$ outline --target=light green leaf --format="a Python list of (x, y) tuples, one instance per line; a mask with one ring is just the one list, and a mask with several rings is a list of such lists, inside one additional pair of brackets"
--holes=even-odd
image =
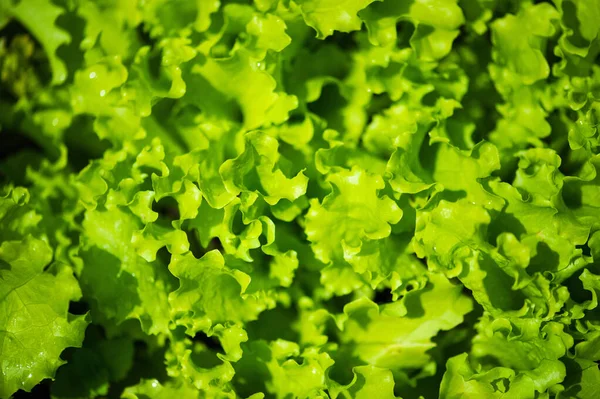
[(22, 241), (4, 241), (0, 247), (0, 280), (3, 282), (0, 289), (0, 351), (1, 359), (0, 396), (8, 398), (19, 389), (29, 391), (44, 378), (53, 378), (58, 367), (65, 362), (59, 357), (66, 347), (80, 347), (88, 321), (87, 316), (74, 316), (68, 313), (69, 302), (80, 300), (81, 292), (71, 269), (65, 265), (57, 265), (54, 273), (44, 270), (52, 259), (52, 251), (46, 242), (28, 236)]
[(62, 8), (57, 6), (50, 0), (20, 0), (16, 2), (8, 1), (3, 1), (0, 5), (0, 11), (16, 19), (23, 25), (33, 34), (43, 47), (50, 64), (52, 71), (52, 84), (59, 85), (63, 83), (67, 78), (67, 69), (63, 60), (57, 56), (57, 51), (60, 46), (70, 43), (71, 37), (66, 31), (56, 25), (56, 19), (66, 11)]
[(500, 398), (511, 396), (527, 399), (531, 399), (535, 398), (534, 386), (531, 380), (515, 375), (515, 371), (508, 368), (500, 367), (495, 367), (488, 371), (479, 371), (473, 368), (469, 363), (468, 357), (466, 353), (448, 359), (446, 366), (447, 370), (443, 378), (440, 389), (440, 398), (449, 399), (457, 399), (473, 397)]
[(277, 83), (271, 75), (261, 68), (260, 62), (255, 61), (245, 52), (241, 50), (228, 58), (220, 59), (207, 58), (204, 62), (195, 64), (192, 70), (192, 74), (199, 74), (226, 98), (235, 101), (240, 108), (244, 118), (244, 126), (248, 129), (252, 129), (275, 122), (280, 123), (287, 119), (288, 112), (298, 105), (286, 95), (276, 91)]
[(330, 174), (327, 179), (331, 186), (331, 193), (320, 203), (316, 200), (312, 200), (306, 219), (306, 234), (311, 243), (317, 259), (325, 263), (338, 260), (343, 258), (344, 247), (359, 248), (364, 239), (378, 240), (389, 236), (391, 229), (390, 225), (398, 222), (402, 216), (402, 211), (394, 201), (385, 195), (379, 197), (379, 191), (384, 188), (384, 182), (380, 176), (370, 174), (358, 168), (354, 168), (350, 171), (344, 170)]
[(348, 317), (341, 335), (343, 342), (352, 342), (354, 355), (371, 365), (395, 370), (402, 369), (415, 369), (423, 367), (431, 360), (427, 352), (436, 345), (430, 340), (440, 331), (452, 329), (463, 321), (463, 316), (473, 309), (472, 301), (461, 293), (461, 289), (451, 283), (442, 275), (430, 273), (428, 285), (422, 289), (408, 293), (402, 301), (378, 306), (372, 302), (364, 299), (358, 300), (347, 305), (343, 310)]
[(334, 0), (297, 0), (306, 23), (317, 31), (317, 37), (322, 39), (333, 34), (334, 31), (347, 32), (355, 31), (360, 29), (362, 23), (357, 13), (376, 0), (344, 0), (340, 1)]
[(204, 255), (201, 259), (195, 259), (191, 253), (174, 256), (169, 266), (169, 270), (181, 281), (178, 289), (169, 295), (169, 302), (175, 323), (185, 326), (189, 334), (202, 330), (206, 330), (216, 323), (249, 321), (255, 319), (259, 313), (267, 308), (268, 304), (256, 297), (244, 293), (250, 282), (250, 276), (240, 271), (229, 269), (225, 264), (223, 256), (217, 251), (213, 250)]
[[(84, 263), (79, 277), (86, 299), (91, 301), (92, 309), (104, 317), (112, 319), (117, 323), (121, 323), (130, 318), (139, 319), (144, 330), (151, 334), (168, 331), (168, 326), (170, 322), (167, 295), (173, 288), (173, 279), (166, 270), (166, 266), (159, 261), (150, 263), (137, 254), (132, 241), (135, 231), (141, 227), (135, 217), (122, 210), (114, 209), (105, 211), (87, 211), (83, 223), (85, 240), (79, 254)], [(147, 243), (138, 245), (151, 245)]]
[(301, 170), (294, 176), (290, 178), (286, 176), (293, 167), (290, 162), (283, 158), (278, 151), (278, 141), (259, 131), (246, 134), (246, 143), (244, 152), (234, 159), (224, 162), (219, 170), (228, 191), (235, 195), (243, 191), (259, 192), (266, 202), (274, 206), (282, 199), (293, 201), (305, 194), (308, 179)]
[(397, 38), (396, 25), (399, 20), (409, 20), (416, 28), (410, 38), (410, 44), (419, 58), (428, 61), (440, 59), (450, 52), (453, 40), (458, 36), (458, 29), (464, 22), (463, 13), (456, 0), (419, 0), (407, 2), (401, 2), (386, 0), (380, 3), (375, 3), (359, 14), (365, 22), (369, 32), (369, 39), (375, 45), (388, 46), (395, 42)]

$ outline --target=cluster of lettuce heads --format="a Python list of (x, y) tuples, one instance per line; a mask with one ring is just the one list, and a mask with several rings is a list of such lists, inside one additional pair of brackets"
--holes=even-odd
[(58, 398), (347, 398), (600, 398), (600, 188), (600, 38), (600, 0), (100, 0), (0, 0), (0, 179), (0, 398), (27, 397), (26, 392)]

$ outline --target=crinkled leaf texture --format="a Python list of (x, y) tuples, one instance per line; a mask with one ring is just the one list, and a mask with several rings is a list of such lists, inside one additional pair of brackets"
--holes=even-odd
[(589, 399), (600, 397), (600, 66), (600, 0), (0, 0), (0, 398), (50, 391), (52, 398), (340, 398), (476, 398)]
[(81, 346), (87, 321), (85, 316), (74, 316), (68, 312), (69, 302), (78, 300), (82, 295), (71, 268), (58, 266), (55, 273), (45, 270), (52, 257), (52, 251), (46, 242), (28, 236), (21, 241), (4, 241), (0, 247), (0, 279), (2, 283), (0, 290), (0, 357), (2, 358), (0, 388), (0, 396), (8, 397), (18, 389), (29, 390), (44, 378), (53, 378), (58, 367), (65, 362), (58, 357), (65, 348)]

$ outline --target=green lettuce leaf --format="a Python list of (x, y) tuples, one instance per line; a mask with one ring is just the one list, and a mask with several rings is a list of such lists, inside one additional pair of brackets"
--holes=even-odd
[(379, 191), (384, 188), (384, 183), (380, 176), (370, 174), (357, 168), (350, 171), (343, 170), (330, 174), (327, 179), (331, 187), (331, 193), (320, 203), (313, 199), (307, 216), (306, 225), (306, 234), (311, 243), (317, 259), (325, 263), (342, 258), (346, 249), (359, 248), (364, 239), (378, 240), (387, 237), (391, 231), (390, 225), (398, 222), (402, 216), (402, 212), (395, 202), (387, 196), (378, 196)]
[(5, 0), (0, 3), (0, 289), (0, 397), (50, 391), (52, 398), (128, 397), (253, 398), (590, 398), (598, 396), (600, 260), (600, 130), (599, 6), (597, 0), (512, 1), (482, 0), (147, 0), (141, 1)]
[(461, 293), (460, 288), (450, 283), (443, 275), (432, 274), (428, 276), (429, 282), (423, 289), (410, 292), (400, 301), (379, 306), (368, 300), (358, 300), (347, 305), (343, 310), (348, 318), (344, 325), (344, 329), (341, 335), (342, 342), (349, 342), (353, 349), (354, 355), (371, 365), (395, 371), (399, 369), (418, 369), (424, 366), (431, 360), (427, 352), (436, 345), (430, 340), (440, 331), (452, 329), (463, 321), (463, 317), (473, 309), (472, 301)]
[(312, 27), (317, 31), (317, 38), (323, 38), (332, 35), (334, 31), (347, 32), (359, 30), (361, 26), (361, 20), (356, 14), (375, 0), (350, 0), (340, 3), (334, 0), (300, 0), (297, 2), (302, 12), (303, 16), (307, 24)]
[(69, 302), (80, 300), (81, 292), (71, 268), (63, 264), (53, 264), (51, 270), (44, 270), (52, 259), (52, 250), (45, 241), (28, 236), (21, 241), (4, 241), (0, 247), (0, 278), (3, 282), (0, 292), (0, 336), (2, 344), (2, 377), (0, 381), (0, 395), (6, 398), (19, 389), (30, 391), (37, 383), (46, 378), (54, 378), (57, 368), (65, 362), (59, 357), (65, 348), (81, 346), (85, 329), (89, 321), (88, 316), (75, 316), (68, 312)]
[(67, 69), (64, 61), (58, 56), (57, 51), (61, 45), (68, 44), (71, 40), (69, 33), (57, 26), (56, 19), (66, 11), (64, 9), (56, 5), (51, 0), (21, 0), (16, 2), (4, 2), (0, 5), (0, 9), (10, 17), (15, 18), (29, 30), (33, 34), (43, 47), (50, 64), (52, 71), (52, 84), (58, 85), (64, 82), (67, 78)]

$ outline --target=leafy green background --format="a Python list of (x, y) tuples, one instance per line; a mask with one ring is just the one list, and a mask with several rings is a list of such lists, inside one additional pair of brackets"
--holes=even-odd
[(477, 398), (600, 398), (600, 152), (600, 0), (0, 0), (0, 397), (109, 398)]

